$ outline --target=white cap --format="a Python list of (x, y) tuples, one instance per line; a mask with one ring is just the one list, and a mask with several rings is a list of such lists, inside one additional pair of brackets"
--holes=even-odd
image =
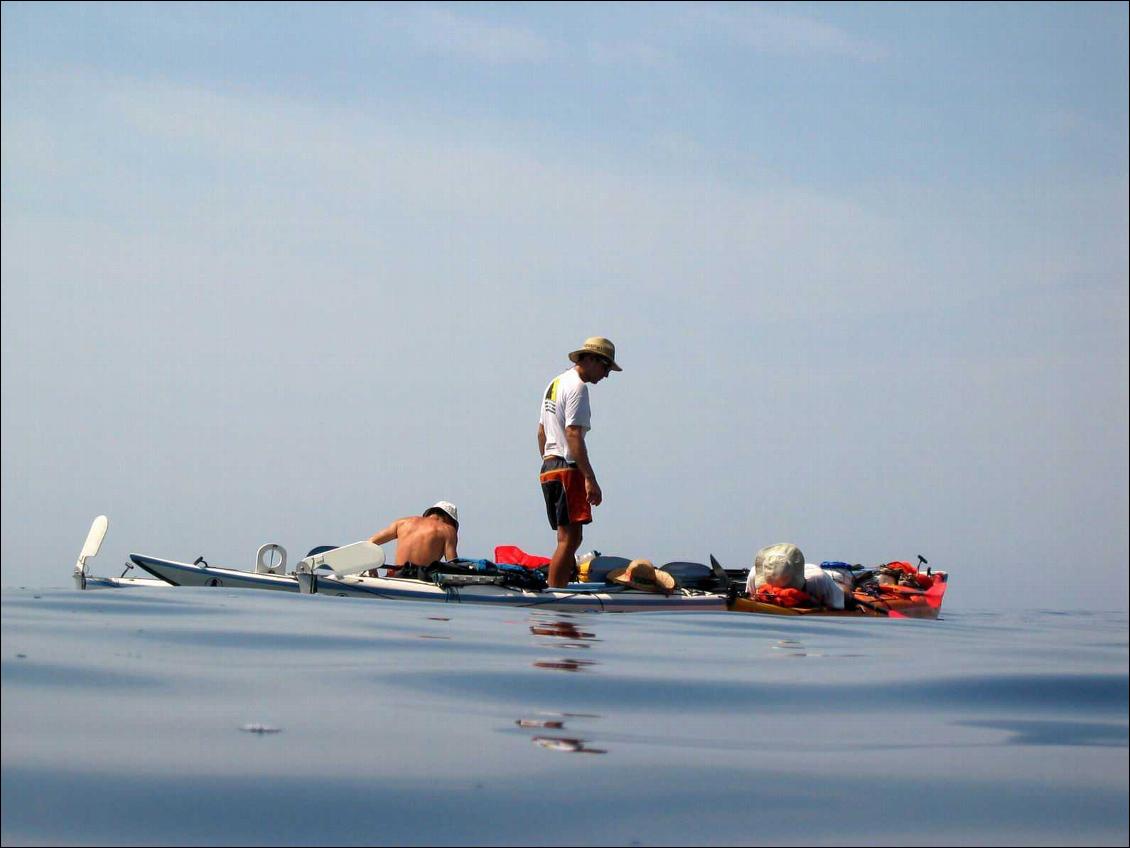
[(457, 507), (452, 503), (445, 501), (440, 501), (435, 504), (424, 511), (423, 516), (426, 516), (435, 511), (441, 511), (450, 517), (458, 528), (458, 514)]

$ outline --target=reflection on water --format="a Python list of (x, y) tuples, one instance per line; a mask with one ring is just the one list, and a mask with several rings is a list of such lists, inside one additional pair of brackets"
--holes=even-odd
[[(431, 633), (416, 634), (416, 638), (428, 640), (451, 641), (454, 637), (446, 635), (438, 635)], [(438, 616), (426, 616), (423, 620), (430, 621), (450, 622), (450, 618)]]
[(582, 630), (570, 621), (561, 619), (546, 621), (537, 621), (529, 626), (530, 632), (535, 635), (572, 640), (579, 643), (587, 641), (599, 641), (592, 632)]
[(281, 732), (281, 728), (259, 723), (249, 723), (240, 727), (240, 731), (261, 735), (266, 735), (277, 734)]
[[(568, 753), (584, 753), (601, 754), (608, 753), (606, 749), (589, 747), (591, 740), (574, 737), (537, 735), (530, 738), (532, 743), (547, 750)], [(599, 715), (589, 714), (567, 713), (552, 713), (556, 718), (524, 718), (518, 719), (514, 722), (519, 728), (541, 730), (563, 730), (565, 726), (564, 718), (576, 717), (581, 718), (599, 718)]]
[(562, 729), (565, 725), (564, 719), (578, 718), (591, 719), (598, 719), (602, 717), (598, 714), (593, 713), (557, 712), (545, 712), (540, 714), (551, 718), (520, 718), (515, 721), (516, 726), (524, 728), (537, 728)]
[[(538, 642), (539, 646), (563, 649), (589, 649), (587, 642), (600, 642), (593, 632), (581, 629), (566, 616), (558, 613), (548, 617), (545, 613), (534, 612), (531, 616), (530, 633), (536, 636), (545, 636), (564, 641), (546, 642)], [(572, 658), (540, 660), (531, 664), (537, 668), (575, 672), (597, 664), (596, 660), (587, 660)]]
[(532, 663), (532, 666), (537, 668), (575, 672), (581, 671), (590, 666), (597, 665), (596, 661), (572, 658), (565, 658), (558, 660), (539, 660)]
[(782, 655), (790, 657), (804, 657), (809, 655), (803, 643), (796, 640), (784, 639), (771, 646), (772, 650), (780, 652)]
[[(589, 649), (592, 643), (600, 642), (593, 630), (583, 629), (567, 614), (536, 611), (531, 613), (528, 626), (530, 633), (536, 637), (549, 637), (550, 641), (539, 641), (537, 646), (562, 649)], [(534, 744), (544, 749), (558, 752), (604, 754), (606, 749), (590, 747), (591, 740), (573, 737), (537, 735), (530, 739)], [(571, 717), (600, 718), (593, 713), (549, 713), (555, 718), (547, 719), (519, 719), (515, 722), (519, 728), (532, 729), (564, 730), (565, 722), (560, 719)], [(599, 663), (595, 660), (568, 658), (542, 659), (531, 663), (534, 668), (571, 672), (581, 672)], [(584, 623), (589, 626), (590, 616)]]
[(1006, 720), (970, 720), (957, 723), (961, 725), (1001, 730), (1011, 734), (1005, 743), (1012, 745), (1070, 746), (1094, 746), (1118, 748), (1126, 747), (1130, 734), (1126, 725), (1104, 722), (1057, 720), (1032, 720), (1010, 719)]
[(600, 749), (587, 747), (587, 740), (572, 738), (546, 737), (538, 736), (531, 740), (540, 747), (559, 752), (601, 754), (607, 753), (606, 749)]

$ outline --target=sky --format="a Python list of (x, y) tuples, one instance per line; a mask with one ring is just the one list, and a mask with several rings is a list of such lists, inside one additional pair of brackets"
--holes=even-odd
[(792, 541), (810, 562), (926, 560), (952, 575), (946, 608), (1126, 609), (1128, 604), (1128, 8), (1126, 4), (54, 4), (2, 4), (2, 413), (2, 586), (65, 586), (92, 518), (108, 514), (111, 528), (92, 572), (117, 575), (131, 552), (250, 568), (259, 544), (281, 542), (295, 561), (314, 545), (352, 543), (443, 498), (460, 507), (460, 555), (487, 558), (503, 543), (548, 556), (554, 545), (537, 482), (537, 417), (543, 388), (589, 335), (613, 339), (623, 371), (592, 388), (591, 458), (605, 495), (581, 549), (658, 561), (720, 559), (728, 568), (748, 567), (761, 546)]

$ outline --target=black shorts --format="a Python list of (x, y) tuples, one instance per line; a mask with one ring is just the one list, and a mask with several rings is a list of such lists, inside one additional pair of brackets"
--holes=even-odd
[(388, 576), (404, 579), (427, 579), (426, 574), (431, 570), (441, 565), (441, 562), (437, 560), (429, 565), (423, 566), (419, 566), (409, 562), (402, 564), (388, 567)]

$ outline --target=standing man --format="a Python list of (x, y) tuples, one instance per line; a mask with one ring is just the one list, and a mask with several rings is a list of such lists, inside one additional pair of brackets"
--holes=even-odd
[(550, 525), (557, 531), (557, 547), (550, 561), (548, 580), (549, 587), (564, 587), (571, 577), (575, 564), (575, 555), (581, 544), (583, 525), (592, 522), (591, 507), (601, 504), (602, 493), (588, 456), (585, 440), (591, 416), (587, 383), (596, 384), (614, 371), (623, 371), (615, 361), (615, 345), (604, 337), (591, 337), (578, 349), (568, 355), (574, 366), (552, 380), (544, 394), (538, 430), (538, 444), (542, 462), (540, 479)]

